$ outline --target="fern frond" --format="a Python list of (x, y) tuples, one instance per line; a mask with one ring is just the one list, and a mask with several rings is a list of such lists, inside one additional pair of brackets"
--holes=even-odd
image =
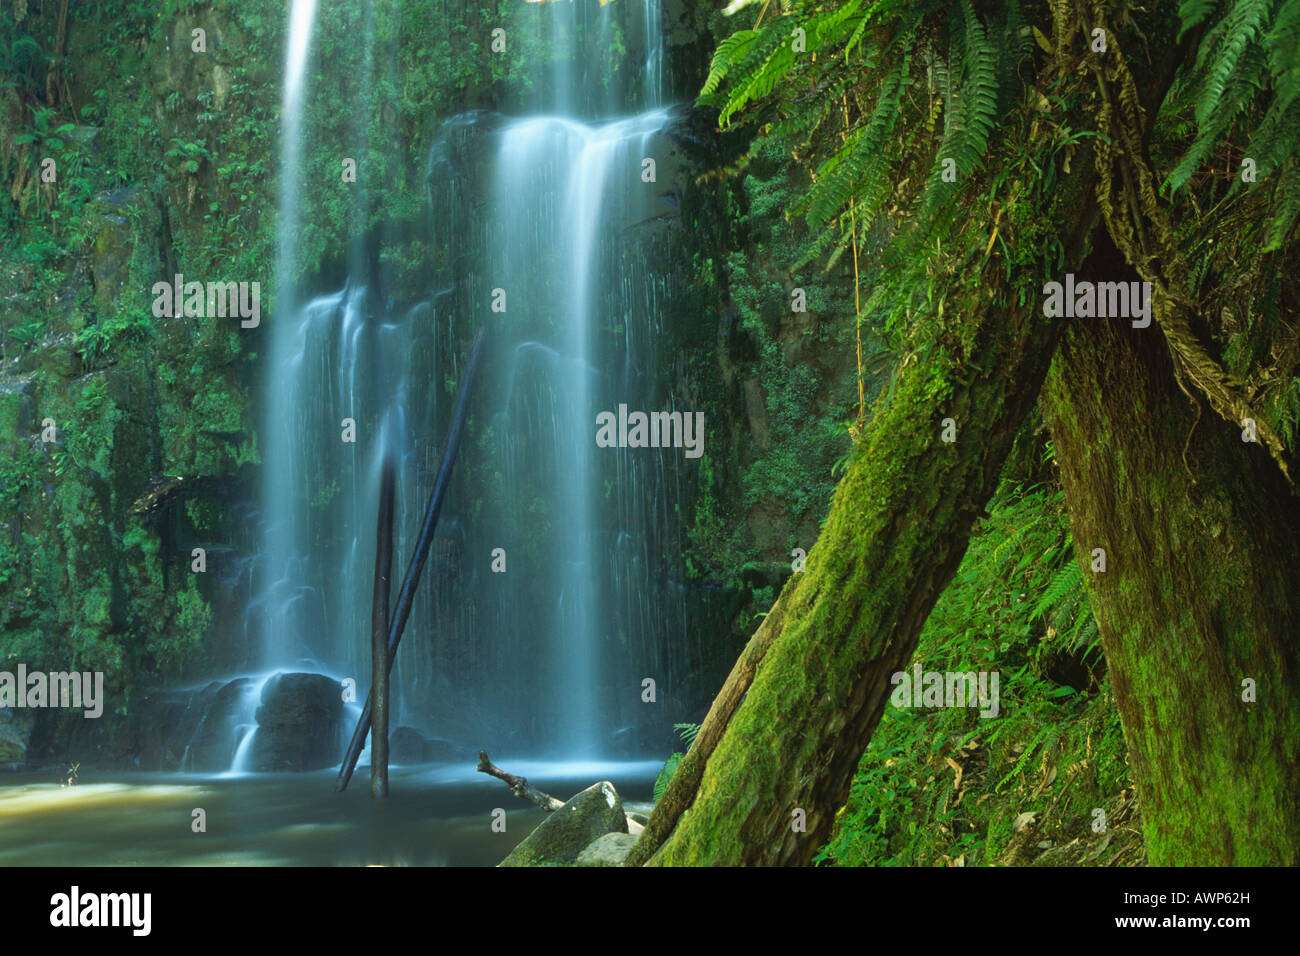
[(1180, 30), (1178, 35), (1179, 39), (1189, 30), (1200, 24), (1216, 5), (1217, 0), (1185, 0), (1179, 8)]
[[(1182, 85), (1181, 100), (1191, 104), (1198, 129), (1193, 141), (1165, 181), (1168, 188), (1175, 191), (1183, 187), (1213, 152), (1241, 124), (1255, 127), (1246, 131), (1249, 142), (1247, 155), (1255, 159), (1260, 172), (1266, 175), (1296, 150), (1300, 140), (1294, 124), (1288, 124), (1292, 105), (1300, 100), (1300, 0), (1235, 0), (1202, 38), (1192, 73)], [(1203, 21), (1207, 11), (1198, 6), (1195, 11)], [(1270, 14), (1277, 5), (1276, 16), (1269, 27)]]
[(701, 96), (708, 96), (716, 90), (730, 69), (747, 55), (760, 35), (758, 30), (740, 30), (720, 42), (712, 58), (709, 73), (700, 93)]
[(1195, 105), (1195, 114), (1199, 124), (1204, 125), (1215, 111), (1228, 89), (1229, 80), (1246, 50), (1264, 26), (1270, 11), (1270, 0), (1237, 0), (1234, 9), (1219, 25), (1213, 33), (1212, 52)]
[(960, 75), (955, 82), (949, 73), (950, 65), (935, 77), (941, 82), (945, 105), (943, 114), (944, 134), (922, 199), (922, 218), (928, 218), (941, 198), (946, 198), (955, 192), (955, 183), (944, 183), (945, 160), (954, 160), (957, 182), (966, 181), (987, 151), (989, 138), (1004, 105), (1002, 88), (1012, 86), (1002, 82), (1003, 77), (1014, 76), (1016, 66), (1029, 52), (1033, 41), (1019, 35), (1024, 24), (1016, 4), (1010, 4), (1006, 21), (990, 30), (977, 17), (970, 2), (963, 2), (963, 27), (952, 36), (948, 64), (959, 64)]
[(844, 143), (818, 170), (807, 196), (808, 219), (814, 225), (824, 224), (847, 206), (851, 197), (862, 207), (860, 217), (864, 222), (870, 219), (887, 196), (891, 186), (889, 179), (889, 138), (897, 124), (902, 93), (910, 70), (910, 56), (906, 56), (885, 77), (874, 111), (866, 124), (853, 131)]
[(1263, 251), (1270, 252), (1281, 248), (1300, 216), (1300, 163), (1293, 161), (1280, 178), (1275, 189), (1276, 198), (1272, 208)]
[(1082, 590), (1082, 575), (1078, 561), (1072, 559), (1067, 561), (1052, 579), (1044, 591), (1031, 614), (1030, 619), (1036, 622), (1048, 611), (1061, 604), (1066, 596)]
[(676, 723), (672, 726), (679, 734), (680, 738), (688, 748), (691, 746), (701, 727), (701, 724), (685, 723)]

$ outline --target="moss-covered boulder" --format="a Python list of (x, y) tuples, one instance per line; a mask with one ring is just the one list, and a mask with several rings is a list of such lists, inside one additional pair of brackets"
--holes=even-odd
[(627, 834), (627, 825), (621, 799), (611, 782), (602, 781), (575, 795), (559, 809), (553, 812), (502, 861), (501, 866), (574, 865), (581, 853), (599, 838), (611, 833)]
[(587, 867), (622, 866), (625, 859), (637, 841), (638, 836), (630, 833), (608, 833), (589, 844), (577, 857), (574, 865)]

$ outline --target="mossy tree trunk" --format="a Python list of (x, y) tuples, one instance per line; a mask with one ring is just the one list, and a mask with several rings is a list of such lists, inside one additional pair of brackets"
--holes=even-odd
[[(994, 491), (1007, 453), (1044, 380), (1058, 323), (1043, 317), (1038, 289), (1048, 266), (1035, 255), (1013, 268), (996, 255), (959, 281), (961, 300), (950, 305), (959, 325), (947, 346), (935, 345), (924, 358), (901, 364), (892, 393), (878, 404), (855, 459), (837, 490), (825, 525), (807, 560), (807, 570), (792, 577), (751, 644), (766, 644), (765, 653), (744, 654), (753, 679), (704, 765), (689, 806), (650, 863), (666, 865), (805, 865), (826, 839), (890, 692), (890, 676), (908, 665), (925, 619), (963, 557), (972, 524)], [(1058, 188), (1056, 201), (1010, 209), (1003, 226), (1011, 232), (1054, 227), (1068, 255), (1081, 257), (1096, 218), (1074, 216), (1091, 184), (1091, 163), (1084, 160)], [(941, 440), (945, 418), (956, 424), (956, 442)], [(670, 813), (667, 797), (654, 813)]]
[[(1083, 564), (1142, 805), (1148, 860), (1155, 865), (1300, 864), (1300, 500), (1293, 496), (1262, 445), (1243, 442), (1240, 430), (1216, 415), (1203, 400), (1199, 412), (1176, 382), (1167, 346), (1157, 326), (1138, 330), (1119, 320), (1074, 320), (1065, 333), (1044, 393), (1078, 556)], [(1105, 549), (1106, 572), (1091, 573), (1093, 549)], [(1245, 679), (1255, 681), (1255, 702), (1243, 701)], [(1133, 277), (1120, 260), (1108, 278)]]
[[(826, 524), (807, 561), (807, 570), (791, 579), (727, 683), (730, 690), (748, 684), (742, 699), (712, 710), (696, 741), (706, 737), (714, 749), (681, 762), (695, 776), (662, 800), (630, 861), (663, 842), (648, 863), (684, 865), (805, 864), (825, 841), (888, 696), (890, 675), (908, 665), (926, 617), (964, 555), (972, 522), (991, 496), (1018, 428), (1035, 399), (1055, 347), (1056, 322), (1043, 317), (1042, 283), (1060, 277), (1061, 262), (1097, 268), (1089, 253), (1097, 217), (1095, 155), (1079, 143), (1059, 179), (1043, 196), (1044, 171), (1029, 158), (1055, 160), (1054, 129), (1086, 129), (1096, 104), (1078, 81), (1087, 75), (1072, 51), (1085, 33), (1076, 22), (1054, 38), (1060, 58), (1039, 77), (1038, 103), (1076, 104), (1071, 115), (1039, 117), (1028, 130), (1007, 130), (987, 168), (1002, 166), (1009, 189), (999, 241), (994, 209), (969, 208), (968, 225), (945, 242), (969, 250), (973, 232), (993, 233), (981, 257), (959, 253), (939, 268), (950, 296), (946, 316), (930, 317), (937, 342), (901, 363), (892, 392), (878, 404), (859, 453), (836, 492)], [(1144, 124), (1162, 100), (1181, 57), (1169, 16), (1152, 14), (1146, 25), (1142, 72)], [(940, 442), (941, 421), (949, 417), (959, 427), (955, 444)]]

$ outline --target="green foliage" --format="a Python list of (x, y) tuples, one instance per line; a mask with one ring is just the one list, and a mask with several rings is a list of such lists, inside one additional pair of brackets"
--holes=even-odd
[[(1257, 181), (1248, 188), (1268, 190), (1264, 252), (1280, 248), (1300, 215), (1300, 55), (1300, 0), (1232, 0), (1206, 29), (1198, 47), (1194, 68), (1181, 79), (1172, 98), (1175, 108), (1191, 107), (1197, 133), (1168, 177), (1167, 185), (1174, 191), (1182, 188), (1229, 139), (1245, 140), (1241, 155), (1255, 160)], [(1204, 24), (1214, 3), (1189, 1), (1180, 8), (1183, 32)]]
[[(724, 128), (743, 112), (752, 123), (776, 113), (776, 120), (765, 124), (754, 139), (754, 148), (770, 139), (821, 158), (809, 187), (790, 208), (806, 213), (813, 228), (833, 227), (819, 238), (817, 252), (846, 245), (853, 231), (864, 237), (872, 221), (896, 200), (897, 183), (908, 175), (900, 158), (933, 128), (937, 112), (945, 117), (941, 140), (933, 144), (925, 189), (916, 191), (924, 219), (941, 203), (951, 203), (962, 190), (943, 182), (944, 159), (955, 160), (958, 183), (968, 182), (1020, 86), (1016, 68), (1032, 49), (1017, 3), (1010, 2), (1001, 18), (979, 16), (969, 2), (849, 2), (829, 10), (815, 0), (802, 0), (754, 30), (741, 30), (720, 42), (699, 102), (717, 107)], [(918, 81), (913, 64), (924, 58), (930, 85), (941, 101), (924, 115), (909, 116)], [(794, 53), (794, 34), (801, 29), (806, 34), (807, 53)], [(842, 216), (852, 211), (857, 229), (846, 229)], [(947, 55), (936, 53), (947, 34)]]
[(73, 341), (87, 365), (94, 366), (114, 356), (120, 356), (127, 350), (146, 342), (153, 335), (153, 323), (148, 313), (142, 314), (120, 313), (94, 324), (88, 325), (76, 334)]
[(842, 147), (821, 164), (805, 200), (811, 225), (822, 225), (848, 206), (851, 200), (858, 206), (864, 223), (871, 221), (890, 194), (892, 185), (888, 177), (892, 152), (889, 148), (900, 114), (901, 99), (911, 66), (910, 55), (904, 55), (900, 62), (885, 75), (873, 113), (866, 122), (851, 132)]
[(192, 669), (197, 662), (195, 656), (201, 654), (205, 637), (213, 624), (212, 610), (191, 576), (186, 587), (177, 594), (175, 615), (169, 627), (157, 632), (150, 644), (150, 651), (162, 673), (176, 676), (184, 672), (186, 665)]
[[(790, 220), (784, 215), (807, 183), (806, 172), (791, 163), (780, 143), (770, 139), (754, 148), (749, 168), (723, 192), (725, 224), (740, 236), (724, 259), (697, 261), (697, 282), (706, 303), (725, 295), (731, 357), (747, 384), (740, 398), (764, 444), (753, 443), (729, 460), (701, 458), (686, 560), (690, 574), (742, 589), (743, 568), (759, 559), (788, 561), (789, 550), (803, 541), (806, 547), (828, 507), (835, 482), (830, 470), (850, 444), (843, 424), (857, 399), (853, 379), (854, 327), (842, 318), (853, 311), (852, 275), (843, 266), (829, 276), (799, 263), (808, 260), (815, 240), (799, 219)], [(750, 607), (740, 614), (737, 627), (748, 628), (755, 613), (768, 610), (761, 587), (750, 591)], [(790, 531), (785, 540), (755, 541), (754, 528), (774, 520)], [(797, 287), (806, 292), (808, 313), (791, 312), (791, 289)], [(706, 420), (723, 420), (739, 411), (730, 405), (710, 412)], [(863, 332), (868, 349), (879, 347), (869, 329)], [(708, 350), (713, 345), (700, 342), (691, 347)]]
[(677, 723), (673, 725), (675, 730), (679, 733), (680, 738), (687, 748), (691, 746), (700, 729), (701, 725), (688, 723)]
[(653, 800), (656, 802), (660, 800), (665, 792), (682, 759), (684, 758), (684, 754), (680, 752), (674, 752), (669, 757), (657, 776), (653, 788)]
[(199, 173), (200, 161), (211, 160), (212, 156), (202, 141), (198, 142), (188, 142), (178, 137), (171, 137), (172, 147), (168, 149), (164, 155), (168, 158), (176, 159), (180, 161), (185, 171), (194, 174)]
[[(657, 776), (653, 787), (653, 798), (656, 802), (661, 799), (680, 763), (684, 756), (680, 751), (671, 754)], [(700, 725), (687, 723), (676, 723), (674, 727), (687, 749), (691, 746), (700, 728)]]
[(1051, 835), (1059, 844), (1090, 837), (1091, 808), (1112, 804), (1128, 782), (1122, 731), (1105, 684), (1080, 691), (1046, 677), (1040, 663), (1051, 654), (1087, 655), (1069, 638), (1092, 621), (1064, 521), (1062, 496), (1058, 490), (1004, 484), (987, 518), (976, 531), (964, 561), (926, 623), (915, 659), (931, 670), (999, 672), (999, 716), (982, 720), (974, 708), (900, 709), (889, 704), (854, 777), (850, 797), (817, 861), (842, 865), (932, 865), (960, 861), (965, 865), (1028, 861), (1037, 850), (1017, 844), (1012, 824), (1022, 811), (1039, 814), (1038, 837)]
[(1012, 0), (1006, 7), (1006, 17), (985, 27), (967, 1), (963, 6), (963, 30), (952, 32), (947, 59), (934, 56), (931, 69), (937, 91), (943, 100), (944, 132), (922, 207), (929, 213), (948, 190), (943, 180), (944, 160), (953, 159), (957, 181), (963, 181), (973, 174), (981, 158), (987, 151), (990, 136), (1006, 108), (1017, 68), (1031, 52), (1031, 42), (1017, 4)]

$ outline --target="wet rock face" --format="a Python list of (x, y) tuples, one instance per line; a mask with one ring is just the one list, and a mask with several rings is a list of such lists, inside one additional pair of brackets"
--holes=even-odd
[(390, 734), (389, 741), (390, 750), (389, 754), (391, 762), (397, 764), (415, 764), (424, 761), (425, 738), (413, 728), (402, 726), (397, 728)]
[[(147, 190), (140, 188), (123, 188), (100, 194), (87, 211), (94, 230), (94, 238), (89, 254), (96, 308), (100, 316), (113, 316), (120, 300), (130, 301), (125, 288), (131, 279), (131, 268), (137, 245), (154, 242), (161, 229), (160, 212), (156, 201)], [(144, 257), (150, 261), (146, 273), (162, 275), (155, 252)]]
[(152, 695), (134, 710), (130, 719), (133, 744), (127, 765), (146, 770), (201, 772), (219, 772), (229, 768), (235, 751), (242, 702), (246, 694), (255, 693), (255, 688), (249, 678), (241, 677), (227, 682), (214, 681), (196, 690), (168, 690)]
[(252, 769), (259, 772), (306, 771), (321, 769), (337, 764), (341, 760), (343, 709), (342, 696), (339, 683), (320, 674), (288, 673), (271, 678), (264, 687), (256, 717), (258, 726), (252, 746)]
[(472, 749), (443, 739), (426, 737), (416, 729), (406, 726), (400, 726), (390, 733), (390, 762), (396, 764), (415, 764), (427, 762), (453, 762), (458, 761), (473, 762), (474, 754)]
[(240, 700), (243, 694), (255, 691), (248, 678), (238, 678), (218, 687), (208, 687), (195, 702), (202, 710), (203, 715), (187, 742), (188, 754), (183, 750), (182, 769), (204, 772), (214, 772), (227, 769), (232, 761), (235, 741), (233, 724), (237, 719)]
[(18, 711), (5, 708), (0, 710), (0, 767), (23, 763), (26, 759), (34, 720), (30, 712)]

